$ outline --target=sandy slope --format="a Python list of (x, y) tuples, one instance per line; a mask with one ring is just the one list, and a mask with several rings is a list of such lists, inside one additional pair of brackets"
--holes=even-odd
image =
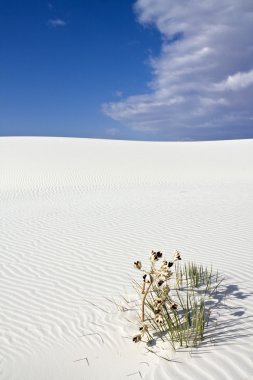
[[(140, 379), (204, 379), (241, 380), (253, 378), (253, 316), (252, 254), (253, 242), (253, 140), (218, 142), (183, 143), (163, 143), (54, 138), (8, 138), (0, 137), (0, 199), (1, 203), (0, 264), (0, 380), (78, 380), (97, 379), (101, 380)], [(137, 330), (127, 319), (132, 317), (132, 312), (118, 313), (105, 298), (133, 293), (130, 278), (138, 279), (138, 274), (132, 268), (132, 262), (137, 258), (145, 262), (150, 249), (161, 250), (168, 254), (176, 248), (182, 252), (184, 260), (194, 260), (205, 265), (211, 264), (227, 277), (227, 295), (226, 306), (221, 308), (217, 317), (217, 328), (205, 345), (190, 355), (186, 352), (168, 363), (147, 352), (142, 344), (134, 345), (129, 338)]]

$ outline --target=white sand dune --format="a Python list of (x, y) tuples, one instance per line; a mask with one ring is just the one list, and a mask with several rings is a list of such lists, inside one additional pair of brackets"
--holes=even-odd
[[(253, 258), (253, 140), (179, 143), (134, 142), (64, 138), (0, 137), (0, 199), (1, 203), (0, 224), (0, 380), (75, 380), (168, 379), (184, 380), (189, 379), (249, 380), (253, 378), (253, 284), (252, 280)], [(219, 310), (216, 329), (199, 349), (170, 357), (175, 361), (167, 362), (146, 351), (144, 344), (133, 344), (129, 338), (136, 332), (135, 327), (127, 320), (132, 317), (132, 312), (119, 313), (105, 298), (117, 298), (122, 294), (133, 294), (131, 279), (139, 276), (132, 266), (134, 260), (139, 259), (145, 262), (151, 249), (160, 250), (168, 255), (175, 249), (179, 249), (185, 261), (193, 260), (204, 265), (211, 265), (225, 275), (227, 290), (226, 305)]]

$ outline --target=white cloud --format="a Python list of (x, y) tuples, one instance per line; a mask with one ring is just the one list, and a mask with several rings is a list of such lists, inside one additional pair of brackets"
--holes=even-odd
[(57, 18), (55, 19), (50, 19), (48, 20), (48, 24), (54, 27), (62, 26), (66, 26), (67, 23), (65, 23), (67, 22), (61, 19)]
[(148, 84), (149, 88), (148, 93), (134, 95), (116, 102), (107, 103), (103, 105), (103, 110), (108, 116), (123, 123), (132, 128), (148, 132), (156, 130), (162, 135), (169, 138), (183, 138), (191, 135), (191, 131), (201, 130), (201, 134), (213, 135), (219, 133), (219, 128), (228, 132), (232, 128), (250, 128), (252, 124), (253, 109), (252, 105), (253, 93), (253, 4), (252, 0), (207, 0), (203, 1), (195, 0), (138, 0), (134, 6), (140, 23), (145, 24), (151, 24), (159, 30), (163, 38), (160, 55), (151, 59), (149, 63), (153, 76), (152, 82)]
[(214, 89), (219, 90), (217, 91), (231, 90), (236, 91), (250, 86), (253, 85), (253, 70), (252, 70), (248, 72), (242, 72), (244, 73), (239, 72), (233, 75), (229, 75), (227, 79), (221, 82), (214, 85)]

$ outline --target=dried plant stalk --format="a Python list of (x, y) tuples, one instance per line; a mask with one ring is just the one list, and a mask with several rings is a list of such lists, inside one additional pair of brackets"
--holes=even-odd
[(141, 322), (144, 322), (145, 320), (145, 301), (148, 294), (150, 288), (153, 282), (153, 278), (151, 274), (150, 277), (150, 282), (149, 282), (147, 287), (145, 291), (145, 281), (144, 284), (144, 293), (142, 299), (141, 316)]

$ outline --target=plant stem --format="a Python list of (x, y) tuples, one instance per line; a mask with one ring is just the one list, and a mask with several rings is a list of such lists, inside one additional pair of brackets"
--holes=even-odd
[(149, 290), (153, 282), (153, 278), (151, 274), (150, 277), (150, 282), (147, 287), (144, 294), (143, 295), (142, 302), (142, 306), (141, 321), (144, 322), (145, 318), (144, 314), (145, 304), (145, 300)]

